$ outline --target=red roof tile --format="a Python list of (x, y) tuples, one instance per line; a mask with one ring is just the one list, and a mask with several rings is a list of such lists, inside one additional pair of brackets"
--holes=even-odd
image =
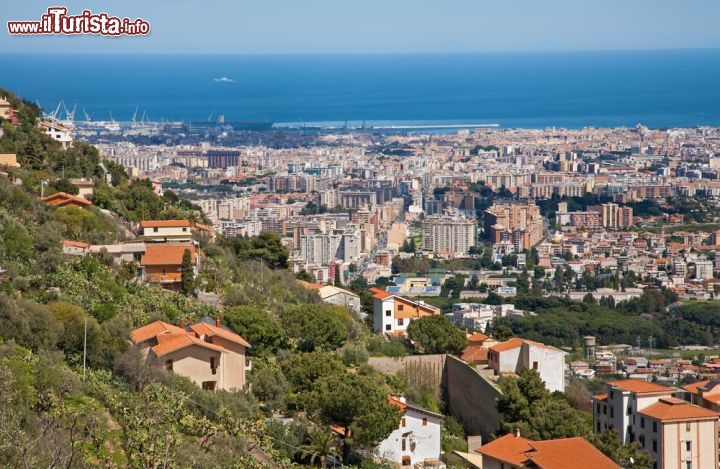
[(208, 324), (204, 322), (199, 322), (190, 326), (190, 329), (202, 336), (204, 335), (209, 337), (218, 336), (224, 339), (250, 348), (252, 346), (244, 339), (240, 335), (217, 326)]
[(531, 441), (525, 438), (511, 434), (507, 434), (480, 447), (474, 450), (483, 455), (500, 461), (519, 466), (528, 460), (525, 452), (532, 450)]
[(181, 266), (182, 260), (185, 250), (190, 250), (194, 264), (195, 248), (192, 244), (170, 245), (164, 244), (146, 244), (146, 250), (141, 259), (141, 265), (146, 266), (151, 266), (155, 265), (164, 266)]
[(529, 460), (536, 464), (541, 469), (576, 469), (581, 468), (604, 469), (619, 469), (619, 466), (582, 437), (529, 442), (532, 450), (525, 453)]
[(675, 398), (661, 398), (658, 402), (642, 409), (639, 412), (656, 420), (665, 421), (712, 420), (716, 420), (720, 418), (720, 413), (695, 405), (683, 400)]
[(145, 220), (140, 222), (140, 228), (171, 227), (191, 227), (191, 222), (188, 220)]
[(671, 394), (672, 390), (671, 388), (642, 380), (629, 378), (621, 380), (609, 382), (608, 384), (619, 389), (632, 392), (636, 394), (655, 393), (666, 393)]

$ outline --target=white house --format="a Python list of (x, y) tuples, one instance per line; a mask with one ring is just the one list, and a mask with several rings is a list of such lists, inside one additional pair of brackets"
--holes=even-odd
[(440, 309), (423, 302), (415, 302), (380, 289), (374, 288), (369, 289), (373, 294), (374, 331), (377, 333), (382, 333), (390, 335), (400, 335), (404, 334), (409, 323), (413, 320), (424, 316), (439, 315)]
[(376, 456), (384, 461), (398, 464), (402, 466), (421, 467), (432, 467), (440, 469), (444, 469), (445, 465), (439, 462), (441, 451), (441, 427), (443, 419), (442, 415), (429, 411), (406, 401), (404, 397), (397, 398), (389, 396), (389, 402), (401, 409), (402, 415), (399, 427), (395, 430), (384, 440), (378, 446), (375, 451)]
[(39, 124), (41, 131), (52, 138), (61, 143), (64, 149), (68, 149), (73, 140), (72, 133), (70, 129), (56, 122), (40, 121)]
[(160, 241), (177, 240), (192, 240), (192, 223), (188, 220), (147, 220), (140, 222), (141, 234), (143, 238)]
[(518, 338), (513, 338), (489, 348), (488, 354), (488, 367), (494, 370), (496, 376), (502, 373), (518, 373), (524, 369), (536, 369), (549, 391), (564, 391), (565, 382), (564, 377), (566, 352), (545, 344)]

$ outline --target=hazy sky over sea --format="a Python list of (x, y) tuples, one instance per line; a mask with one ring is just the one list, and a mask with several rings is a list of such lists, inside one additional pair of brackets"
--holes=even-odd
[[(573, 0), (335, 0), (118, 0), (4, 1), (0, 12), (0, 52), (39, 52), (50, 53), (81, 52), (172, 53), (281, 53), (478, 52), (649, 49), (702, 48), (720, 47), (717, 21), (720, 16), (720, 0), (609, 0), (595, 1)], [(118, 17), (142, 18), (151, 24), (152, 31), (149, 37), (36, 36), (12, 36), (7, 32), (6, 21), (39, 20), (48, 6), (65, 5), (71, 14), (80, 14), (84, 8)]]

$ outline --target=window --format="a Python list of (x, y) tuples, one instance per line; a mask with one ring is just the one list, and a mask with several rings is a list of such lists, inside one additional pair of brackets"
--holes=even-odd
[(614, 418), (614, 407), (610, 406), (610, 418)]
[(632, 408), (630, 407), (629, 406), (626, 410), (626, 415), (630, 416), (631, 414), (632, 416)]
[(599, 414), (601, 413), (601, 407), (600, 403), (596, 403), (596, 413)]
[(642, 446), (644, 449), (645, 447), (645, 438), (644, 436), (640, 436), (638, 440)]
[(397, 311), (403, 311), (404, 309), (404, 305), (400, 304), (397, 309), (399, 310)]
[(411, 464), (411, 460), (410, 456), (403, 456), (402, 459), (402, 466), (410, 466)]
[(533, 368), (534, 370), (538, 370), (538, 363), (537, 361), (533, 361)]
[(385, 330), (388, 331), (392, 330), (391, 329), (391, 325), (389, 324), (388, 324), (385, 326)]
[(401, 446), (401, 450), (404, 451), (406, 451), (406, 438), (402, 438)]
[(406, 427), (406, 419), (404, 416), (401, 420), (401, 427)]
[(215, 390), (216, 385), (216, 381), (205, 381), (203, 382), (202, 383), (202, 389), (205, 390)]
[(641, 417), (640, 420), (640, 426), (641, 428), (645, 428), (645, 422), (644, 417)]
[(607, 415), (607, 405), (603, 405), (603, 414), (606, 415)]
[(690, 431), (691, 429), (691, 422), (686, 422), (686, 431)]
[(391, 310), (386, 310), (385, 313), (386, 316), (388, 317), (392, 315), (392, 314)]
[(212, 374), (216, 374), (216, 366), (215, 357), (210, 357), (210, 366)]
[(173, 371), (173, 361), (172, 359), (168, 359), (165, 363), (165, 367), (167, 371)]
[(653, 421), (653, 426), (652, 424), (653, 432), (656, 433), (657, 431), (657, 422)]
[(601, 429), (600, 422), (596, 422), (596, 433), (601, 433)]
[(652, 448), (653, 452), (657, 452), (657, 441), (658, 440), (654, 439), (652, 441)]
[(423, 418), (422, 422), (422, 426), (427, 426), (427, 418)]
[(404, 319), (402, 318), (400, 318), (397, 320), (398, 326), (403, 326), (404, 322)]
[(692, 451), (692, 441), (686, 441), (686, 451)]
[(187, 232), (187, 227), (183, 227), (182, 230), (183, 232)]
[(153, 232), (157, 233), (158, 232), (158, 228), (156, 227), (154, 227), (153, 230)]
[(690, 460), (686, 462), (686, 469), (692, 469), (692, 461)]

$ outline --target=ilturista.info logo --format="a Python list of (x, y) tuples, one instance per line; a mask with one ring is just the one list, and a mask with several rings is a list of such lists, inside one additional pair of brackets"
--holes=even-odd
[(67, 7), (50, 7), (39, 21), (7, 21), (9, 35), (74, 35), (85, 34), (109, 36), (129, 36), (146, 35), (150, 33), (150, 24), (139, 17), (134, 20), (112, 16), (105, 13), (94, 14), (89, 10), (83, 10), (81, 14), (75, 15), (68, 15)]

